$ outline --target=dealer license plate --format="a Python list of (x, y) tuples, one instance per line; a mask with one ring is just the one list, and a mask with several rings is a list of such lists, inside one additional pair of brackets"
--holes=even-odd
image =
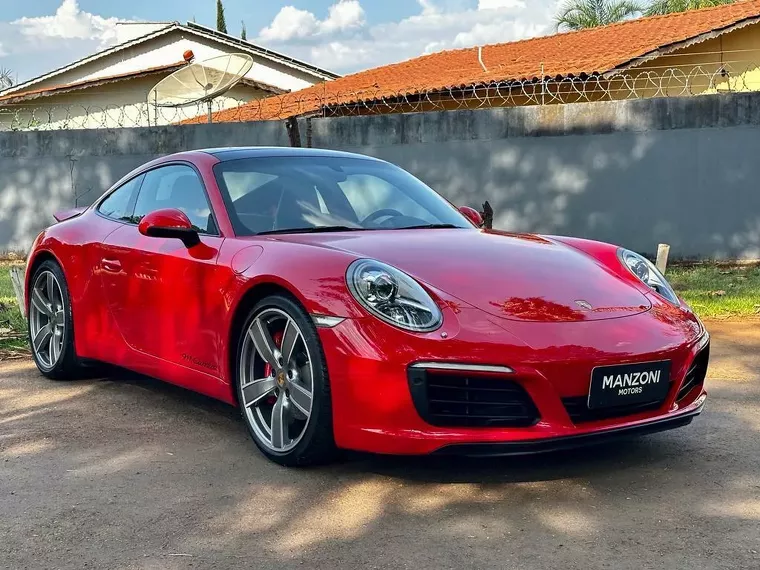
[(669, 388), (671, 361), (654, 362), (598, 367), (593, 370), (591, 380), (588, 402), (589, 409), (594, 409), (660, 402), (666, 398)]

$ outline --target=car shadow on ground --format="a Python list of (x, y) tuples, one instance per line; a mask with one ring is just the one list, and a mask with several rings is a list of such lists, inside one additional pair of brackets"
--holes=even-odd
[[(284, 469), (264, 459), (251, 442), (236, 408), (159, 381), (116, 370), (105, 377), (58, 383), (42, 379), (31, 363), (0, 367), (0, 532), (0, 557), (11, 567), (84, 567), (181, 569), (192, 567), (239, 568), (242, 562), (261, 568), (412, 567), (617, 568), (759, 568), (760, 498), (760, 384), (757, 372), (751, 373), (760, 344), (741, 338), (735, 343), (716, 338), (716, 366), (707, 385), (710, 395), (706, 412), (687, 427), (634, 440), (531, 457), (502, 458), (398, 457), (345, 453), (335, 464), (307, 469)], [(720, 376), (729, 363), (737, 378)]]
[[(677, 437), (678, 429), (658, 435), (627, 438), (595, 445), (532, 455), (502, 457), (440, 456), (405, 456), (374, 454), (342, 450), (331, 464), (304, 468), (298, 471), (327, 471), (343, 476), (357, 476), (371, 474), (422, 483), (476, 483), (480, 484), (546, 481), (578, 477), (590, 472), (597, 475), (603, 472), (624, 469), (644, 463), (661, 460), (672, 455), (672, 450), (663, 450), (657, 443), (657, 437)], [(106, 376), (99, 375), (112, 389), (119, 389), (119, 385), (135, 387), (149, 392), (158, 398), (170, 400), (174, 406), (202, 411), (221, 420), (247, 437), (247, 433), (237, 408), (189, 390), (124, 370), (109, 367), (101, 370)], [(686, 442), (679, 446), (678, 453), (688, 454), (694, 451)], [(251, 442), (249, 451), (259, 457), (259, 452)], [(92, 378), (100, 378), (95, 373)]]

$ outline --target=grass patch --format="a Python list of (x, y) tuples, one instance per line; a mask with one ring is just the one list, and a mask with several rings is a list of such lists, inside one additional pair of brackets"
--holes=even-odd
[(24, 338), (0, 339), (0, 361), (2, 361), (6, 355), (13, 355), (16, 353), (29, 353), (29, 346), (25, 336)]
[(675, 265), (668, 268), (666, 277), (673, 287), (701, 318), (722, 318), (760, 316), (760, 264), (735, 265), (721, 264), (692, 264), (680, 266)]
[(25, 334), (26, 328), (26, 322), (18, 307), (11, 282), (9, 270), (11, 266), (24, 266), (22, 261), (0, 261), (0, 360), (3, 353), (11, 353), (27, 350), (27, 342)]

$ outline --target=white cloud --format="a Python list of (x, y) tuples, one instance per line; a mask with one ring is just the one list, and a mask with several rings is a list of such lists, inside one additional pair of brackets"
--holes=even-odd
[(514, 7), (525, 8), (525, 0), (478, 0), (478, 10), (496, 10), (508, 8), (516, 8)]
[(343, 31), (362, 26), (365, 22), (364, 15), (364, 11), (360, 4), (359, 0), (342, 0), (329, 7), (329, 14), (327, 19), (321, 23), (321, 31), (324, 33), (332, 33), (338, 31)]
[(418, 3), (422, 9), (422, 15), (431, 15), (437, 13), (439, 9), (435, 5), (432, 0), (418, 0)]
[(0, 35), (4, 49), (0, 48), (1, 66), (9, 68), (18, 74), (18, 79), (22, 82), (72, 62), (124, 40), (124, 26), (117, 26), (119, 20), (87, 12), (81, 9), (77, 0), (58, 0), (61, 2), (54, 14), (38, 17), (24, 17), (11, 22), (0, 22)]
[(259, 37), (261, 41), (286, 41), (298, 38), (308, 37), (314, 33), (318, 26), (318, 21), (313, 13), (290, 6), (285, 6), (280, 11), (269, 26), (261, 30)]
[(467, 47), (478, 45), (490, 44), (503, 42), (505, 35), (517, 39), (532, 37), (539, 35), (545, 32), (545, 25), (542, 23), (523, 22), (518, 20), (514, 20), (505, 24), (501, 22), (493, 23), (477, 23), (469, 30), (465, 32), (461, 32), (456, 35), (452, 43), (453, 47)]
[(283, 7), (275, 17), (270, 25), (260, 31), (259, 38), (263, 41), (286, 41), (342, 32), (362, 27), (365, 23), (364, 12), (359, 0), (341, 0), (329, 7), (328, 16), (324, 20), (320, 20), (311, 12), (290, 6)]
[(310, 49), (311, 61), (327, 61), (331, 62), (332, 67), (336, 69), (359, 66), (361, 67), (365, 62), (371, 62), (374, 54), (365, 47), (351, 45), (337, 41), (327, 43), (315, 46)]
[(81, 10), (76, 0), (64, 0), (54, 15), (31, 18), (24, 17), (11, 23), (18, 26), (24, 35), (39, 38), (57, 38), (61, 39), (98, 40), (105, 45), (114, 40), (116, 35), (117, 18), (105, 18)]
[(7, 55), (8, 53), (4, 48), (2, 43), (0, 43), (0, 57), (3, 57)]
[[(312, 13), (290, 7), (282, 9), (271, 25), (262, 31), (258, 40), (264, 44), (330, 69), (346, 73), (398, 61), (441, 50), (512, 41), (552, 32), (552, 16), (560, 0), (478, 0), (477, 4), (472, 0), (468, 8), (452, 0), (417, 0), (419, 13), (396, 22), (367, 25), (358, 0), (342, 0), (332, 6), (328, 18), (321, 21)], [(333, 18), (333, 9), (351, 3), (354, 17), (349, 20), (351, 24), (333, 28), (325, 24)], [(298, 17), (301, 23), (294, 23)]]

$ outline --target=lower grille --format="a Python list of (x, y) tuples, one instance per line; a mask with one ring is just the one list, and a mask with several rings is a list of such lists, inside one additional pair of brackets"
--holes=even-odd
[(695, 358), (685, 377), (676, 399), (678, 403), (685, 398), (694, 389), (699, 386), (703, 386), (707, 373), (709, 358), (710, 346), (709, 342)]
[(530, 427), (539, 421), (539, 413), (531, 398), (522, 386), (511, 379), (495, 376), (481, 376), (464, 373), (455, 373), (421, 369), (409, 369), (410, 389), (415, 406), (421, 417), (431, 425), (441, 427)]
[(619, 418), (643, 412), (657, 410), (662, 404), (662, 402), (654, 402), (635, 405), (598, 409), (588, 409), (588, 396), (581, 396), (579, 397), (573, 397), (563, 398), (562, 401), (569, 416), (575, 424), (615, 418)]

